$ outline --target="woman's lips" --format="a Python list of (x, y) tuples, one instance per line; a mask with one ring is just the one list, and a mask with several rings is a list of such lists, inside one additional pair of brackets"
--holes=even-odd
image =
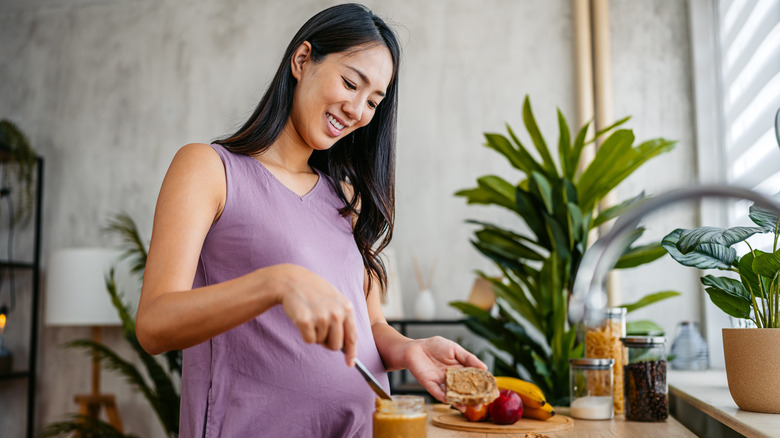
[(340, 136), (346, 126), (330, 113), (326, 113), (326, 116), (328, 128), (331, 134), (335, 137)]

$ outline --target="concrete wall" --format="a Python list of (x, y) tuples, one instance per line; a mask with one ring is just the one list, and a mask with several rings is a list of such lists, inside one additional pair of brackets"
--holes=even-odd
[[(165, 170), (176, 150), (187, 142), (206, 142), (231, 131), (250, 113), (276, 67), (284, 47), (302, 21), (334, 1), (227, 1), (7, 0), (0, 3), (0, 116), (17, 121), (46, 160), (45, 209), (43, 257), (55, 248), (112, 243), (99, 230), (109, 216), (120, 210), (129, 213), (148, 237), (156, 198)], [(473, 228), (463, 223), (466, 218), (486, 219), (516, 228), (517, 219), (491, 208), (467, 206), (452, 193), (474, 185), (476, 177), (493, 172), (514, 181), (519, 177), (496, 154), (481, 146), (483, 131), (503, 132), (505, 122), (522, 131), (521, 102), (529, 93), (540, 125), (550, 142), (557, 140), (556, 107), (575, 120), (571, 1), (457, 0), (367, 1), (377, 13), (395, 23), (406, 51), (402, 70), (397, 173), (397, 220), (394, 240), (406, 313), (411, 316), (416, 290), (411, 259), (417, 256), (425, 272), (436, 261), (433, 285), (440, 317), (458, 316), (446, 303), (467, 297), (476, 269), (494, 270), (468, 243)], [(693, 115), (685, 2), (614, 0), (610, 2), (615, 116), (634, 115), (631, 125), (639, 139), (661, 136), (681, 140), (675, 151), (654, 161), (619, 188), (620, 199), (644, 190), (651, 195), (695, 181)], [(81, 353), (58, 348), (64, 341), (90, 336), (87, 329), (42, 327), (36, 428), (76, 411), (71, 395), (89, 390), (89, 363)], [(689, 293), (640, 316), (656, 319), (672, 334), (677, 321), (700, 317), (694, 275), (665, 261), (623, 275), (625, 302), (659, 289), (679, 288)], [(144, 437), (164, 436), (145, 402), (120, 380), (104, 372), (103, 390), (117, 394), (126, 430)], [(0, 382), (0, 429), (6, 437), (22, 437), (24, 385)], [(654, 220), (650, 235), (657, 238), (675, 227), (694, 225), (693, 209), (676, 210)], [(104, 336), (109, 344), (130, 356), (117, 329), (107, 329)], [(9, 343), (25, 356), (24, 338)]]

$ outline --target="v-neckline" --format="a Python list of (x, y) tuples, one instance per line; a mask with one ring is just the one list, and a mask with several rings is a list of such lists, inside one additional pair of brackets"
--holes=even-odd
[(261, 162), (255, 158), (250, 156), (250, 158), (260, 166), (274, 181), (281, 186), (288, 192), (300, 199), (302, 201), (310, 197), (317, 190), (320, 185), (323, 178), (319, 170), (313, 167), (312, 168), (316, 173), (318, 178), (316, 182), (306, 193), (302, 195), (298, 193), (289, 187), (285, 184), (278, 178)]

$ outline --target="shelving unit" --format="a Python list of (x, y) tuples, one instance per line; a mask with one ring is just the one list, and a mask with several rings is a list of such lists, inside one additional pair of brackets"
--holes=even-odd
[[(40, 243), (42, 215), (43, 163), (43, 158), (39, 157), (36, 160), (36, 192), (33, 231), (32, 261), (0, 260), (0, 267), (4, 269), (11, 269), (15, 271), (15, 275), (23, 274), (32, 276), (31, 300), (29, 309), (16, 308), (14, 312), (30, 311), (30, 326), (29, 355), (26, 369), (18, 370), (13, 370), (9, 373), (0, 374), (0, 394), (4, 390), (3, 386), (5, 382), (21, 379), (27, 379), (26, 437), (33, 438), (33, 433), (37, 368), (40, 284)], [(17, 291), (17, 293), (24, 293), (27, 291)]]
[[(422, 395), (430, 398), (428, 393), (414, 378), (407, 370), (391, 371), (388, 376), (389, 380), (391, 393)], [(448, 319), (428, 320), (406, 319), (387, 320), (388, 324), (396, 328), (398, 332), (406, 336), (408, 331), (408, 326), (463, 326), (464, 319)]]

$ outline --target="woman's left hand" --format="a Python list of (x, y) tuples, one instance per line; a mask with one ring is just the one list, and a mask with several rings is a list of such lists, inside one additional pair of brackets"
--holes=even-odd
[(409, 370), (423, 387), (434, 397), (440, 401), (445, 402), (445, 381), (446, 369), (452, 367), (474, 367), (486, 370), (486, 365), (478, 358), (453, 341), (438, 336), (434, 337), (412, 341), (404, 353), (404, 357)]

